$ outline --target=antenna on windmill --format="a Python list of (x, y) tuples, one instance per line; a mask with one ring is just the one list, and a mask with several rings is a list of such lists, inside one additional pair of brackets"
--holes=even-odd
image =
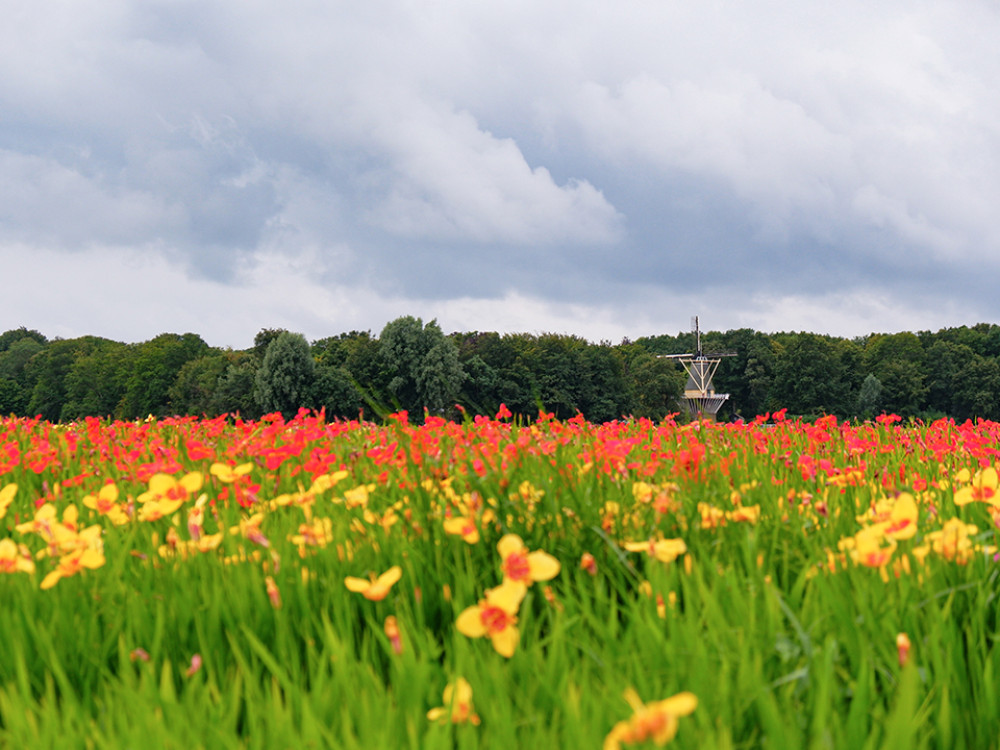
[(698, 316), (691, 316), (691, 330), (695, 337), (695, 352), (682, 354), (660, 355), (664, 357), (678, 360), (684, 368), (688, 375), (682, 400), (692, 418), (714, 420), (720, 408), (729, 399), (729, 394), (716, 393), (712, 379), (723, 357), (735, 356), (736, 352), (724, 351), (704, 353), (702, 349)]

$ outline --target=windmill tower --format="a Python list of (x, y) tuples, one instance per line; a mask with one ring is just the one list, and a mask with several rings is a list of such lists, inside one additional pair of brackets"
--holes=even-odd
[(698, 316), (693, 316), (691, 324), (692, 331), (695, 335), (695, 353), (668, 355), (660, 355), (679, 361), (688, 375), (682, 399), (692, 419), (705, 419), (714, 421), (720, 408), (730, 395), (717, 393), (711, 381), (723, 357), (735, 356), (735, 352), (730, 351), (716, 352), (704, 352), (701, 343)]

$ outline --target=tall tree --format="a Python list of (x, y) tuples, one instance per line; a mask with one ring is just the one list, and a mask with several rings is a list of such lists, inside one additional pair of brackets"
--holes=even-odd
[(315, 366), (310, 347), (303, 335), (286, 331), (281, 333), (269, 343), (261, 365), (255, 376), (254, 399), (264, 413), (280, 412), (287, 418), (291, 417), (302, 407), (309, 407), (314, 388)]
[(419, 419), (424, 409), (434, 414), (452, 414), (465, 379), (465, 373), (458, 358), (458, 351), (454, 342), (443, 334), (438, 324), (433, 320), (425, 326), (420, 318), (405, 316), (392, 321), (384, 327), (379, 337), (381, 356), (389, 378), (388, 389), (399, 407), (405, 409), (415, 418)]

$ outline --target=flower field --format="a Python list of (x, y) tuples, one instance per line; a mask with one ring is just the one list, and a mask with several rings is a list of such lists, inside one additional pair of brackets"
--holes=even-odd
[(330, 422), (304, 411), (288, 422), (275, 413), (258, 421), (186, 418), (125, 422), (90, 419), (65, 425), (18, 417), (0, 420), (0, 742), (3, 746), (115, 748), (547, 748), (551, 747), (824, 748), (997, 747), (1000, 736), (1000, 674), (997, 531), (1000, 520), (1000, 423), (904, 423), (894, 415), (863, 424), (789, 420), (781, 412), (744, 424), (559, 421), (544, 413), (529, 424), (502, 411), (497, 417), (410, 424), (403, 412), (384, 423)]

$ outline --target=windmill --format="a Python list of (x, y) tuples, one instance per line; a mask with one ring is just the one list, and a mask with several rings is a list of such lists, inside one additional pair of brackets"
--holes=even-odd
[(713, 421), (724, 402), (729, 398), (729, 394), (717, 394), (712, 383), (712, 378), (723, 357), (736, 356), (734, 351), (706, 352), (702, 349), (698, 316), (693, 316), (691, 320), (691, 329), (695, 336), (695, 353), (660, 355), (679, 361), (688, 375), (682, 399), (693, 419), (705, 419)]

